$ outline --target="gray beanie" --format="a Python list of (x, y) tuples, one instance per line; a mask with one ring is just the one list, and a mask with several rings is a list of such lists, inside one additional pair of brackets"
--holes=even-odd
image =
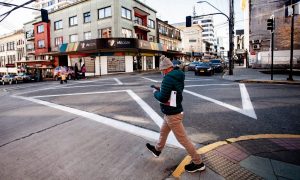
[(166, 57), (163, 55), (160, 57), (161, 63), (160, 61), (159, 69), (162, 70), (169, 69), (167, 68), (173, 67), (173, 64), (170, 59)]

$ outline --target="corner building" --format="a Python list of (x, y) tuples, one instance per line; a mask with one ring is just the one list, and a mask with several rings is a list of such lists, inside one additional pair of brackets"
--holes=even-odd
[[(81, 65), (85, 64), (87, 68), (86, 76), (102, 75), (119, 72), (132, 72), (136, 70), (143, 71), (155, 69), (158, 65), (155, 65), (155, 59), (162, 54), (167, 51), (167, 46), (157, 43), (156, 11), (138, 0), (83, 0), (49, 13), (49, 22), (42, 22), (40, 16), (30, 23), (33, 27), (34, 38), (27, 42), (29, 43), (34, 42), (34, 56), (35, 60), (44, 60), (50, 62), (54, 68), (57, 66), (73, 66), (77, 63), (80, 70)], [(27, 24), (25, 30), (29, 29)], [(160, 62), (156, 61), (156, 64)]]

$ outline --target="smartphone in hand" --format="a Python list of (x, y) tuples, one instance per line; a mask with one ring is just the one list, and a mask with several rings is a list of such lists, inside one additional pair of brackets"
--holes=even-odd
[(156, 85), (152, 85), (149, 87), (156, 89), (156, 90), (160, 90), (160, 87), (154, 86)]

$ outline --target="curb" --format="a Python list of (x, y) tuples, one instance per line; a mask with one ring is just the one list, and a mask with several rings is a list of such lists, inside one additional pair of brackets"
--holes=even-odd
[[(224, 141), (219, 141), (200, 148), (197, 151), (197, 153), (202, 154), (206, 153), (219, 147), (223, 145), (234, 143), (239, 141), (252, 140), (256, 139), (260, 139), (281, 138), (300, 138), (300, 135), (288, 134), (259, 134), (255, 135), (248, 135), (242, 136), (235, 138), (231, 138), (227, 139)], [(181, 175), (184, 171), (185, 173), (184, 166), (191, 162), (191, 157), (188, 155), (184, 157), (184, 158), (180, 163), (172, 174), (173, 177), (176, 178), (180, 178)]]
[(255, 80), (249, 79), (247, 80), (235, 80), (235, 82), (246, 83), (260, 83), (275, 84), (285, 84), (296, 85), (300, 85), (300, 81), (291, 81), (285, 80), (287, 81), (281, 80)]

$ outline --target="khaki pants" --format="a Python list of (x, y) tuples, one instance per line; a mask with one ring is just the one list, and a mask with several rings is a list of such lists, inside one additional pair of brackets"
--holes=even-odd
[(172, 115), (164, 115), (164, 121), (162, 126), (160, 130), (160, 136), (159, 141), (156, 146), (155, 145), (156, 150), (160, 151), (164, 148), (168, 135), (171, 131), (171, 129), (179, 143), (183, 146), (191, 157), (193, 162), (197, 164), (203, 163), (199, 154), (198, 155), (194, 146), (188, 138), (183, 125), (182, 123), (183, 119), (183, 113), (178, 113), (180, 114)]

